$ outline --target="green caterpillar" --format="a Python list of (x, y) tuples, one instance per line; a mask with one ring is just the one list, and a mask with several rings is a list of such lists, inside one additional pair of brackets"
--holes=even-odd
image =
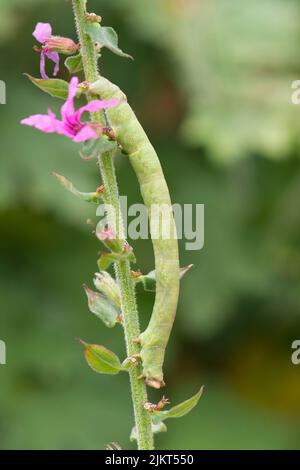
[[(156, 293), (155, 302), (151, 319), (147, 328), (140, 336), (139, 340), (141, 344), (141, 357), (143, 364), (143, 375), (147, 384), (155, 388), (159, 388), (165, 385), (163, 378), (163, 366), (165, 351), (174, 321), (178, 302), (179, 290), (179, 258), (175, 224), (168, 187), (166, 183), (159, 159), (155, 151), (132, 109), (128, 103), (125, 95), (118, 87), (105, 78), (101, 78), (89, 86), (89, 93), (98, 95), (103, 99), (117, 98), (119, 102), (118, 106), (109, 109), (107, 113), (109, 120), (113, 127), (118, 142), (127, 154), (137, 176), (140, 185), (141, 193), (149, 214), (151, 235), (153, 243), (155, 258), (156, 280)], [(152, 226), (152, 211), (153, 205), (158, 205), (166, 210), (163, 216), (167, 216), (172, 236), (168, 238), (164, 238), (162, 233), (157, 237)]]

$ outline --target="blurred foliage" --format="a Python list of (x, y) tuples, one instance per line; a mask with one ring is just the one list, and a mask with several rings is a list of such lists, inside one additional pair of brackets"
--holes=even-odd
[[(91, 9), (103, 15), (105, 24), (114, 26), (119, 34), (121, 47), (135, 57), (134, 63), (103, 52), (101, 71), (124, 89), (157, 148), (167, 177), (174, 203), (205, 203), (205, 248), (199, 252), (186, 252), (181, 242), (182, 265), (195, 264), (183, 281), (179, 311), (167, 358), (168, 386), (165, 392), (173, 405), (194, 394), (203, 382), (207, 389), (197, 409), (182, 420), (170, 423), (167, 433), (156, 438), (160, 448), (190, 449), (235, 448), (299, 448), (300, 378), (298, 368), (290, 363), (291, 343), (298, 335), (300, 324), (300, 261), (299, 217), (300, 175), (298, 137), (300, 118), (298, 108), (290, 103), (291, 82), (299, 77), (299, 3), (295, 0), (256, 0), (248, 3), (235, 0), (117, 0), (110, 2), (90, 0)], [(7, 106), (0, 106), (1, 152), (0, 166), (1, 278), (0, 338), (8, 343), (8, 365), (0, 368), (0, 448), (104, 448), (107, 442), (116, 441), (128, 448), (132, 417), (127, 376), (100, 377), (87, 369), (76, 336), (112, 348), (121, 358), (125, 354), (121, 331), (106, 331), (95, 317), (89, 314), (81, 284), (86, 281), (91, 287), (99, 246), (84, 220), (95, 217), (93, 208), (64, 191), (49, 173), (55, 171), (69, 177), (81, 191), (94, 191), (100, 183), (96, 162), (81, 161), (76, 145), (58, 136), (46, 136), (20, 126), (19, 120), (29, 114), (46, 111), (49, 106), (57, 113), (61, 103), (39, 92), (21, 75), (24, 71), (38, 77), (39, 57), (32, 49), (32, 31), (36, 21), (51, 21), (55, 33), (75, 37), (69, 1), (0, 0), (0, 79), (7, 83)], [(117, 164), (121, 193), (129, 195), (129, 203), (141, 200), (137, 183), (125, 157), (118, 157)], [(134, 243), (139, 266), (145, 273), (154, 268), (150, 242), (138, 241)], [(140, 288), (138, 294), (142, 325), (146, 324), (154, 297)], [(160, 398), (159, 392), (150, 392), (154, 402)], [(62, 77), (68, 79), (68, 72), (62, 68)]]
[(139, 1), (127, 0), (115, 3), (122, 4), (124, 13), (129, 6), (131, 10), (126, 16), (133, 28), (137, 27), (140, 35), (168, 52), (174, 66), (178, 69), (175, 79), (182, 92), (188, 109), (183, 124), (183, 135), (188, 142), (194, 146), (205, 145), (211, 152), (211, 157), (226, 162), (242, 157), (246, 152), (253, 151), (275, 158), (283, 158), (291, 143), (299, 143), (299, 120), (297, 120), (297, 110), (290, 100), (292, 82), (299, 69), (298, 61), (299, 21), (300, 8), (298, 0), (255, 0), (251, 2), (242, 2), (238, 0), (170, 0)]

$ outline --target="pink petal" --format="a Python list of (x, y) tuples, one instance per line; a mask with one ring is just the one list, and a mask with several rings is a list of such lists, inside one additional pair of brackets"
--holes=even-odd
[(79, 83), (79, 79), (77, 77), (73, 77), (70, 82), (69, 87), (69, 91), (68, 100), (72, 100), (76, 97), (78, 85)]
[(95, 112), (100, 110), (103, 109), (115, 106), (120, 102), (116, 99), (114, 99), (109, 101), (99, 100), (94, 100), (89, 103), (86, 105), (78, 109), (77, 113), (76, 114), (79, 120), (80, 119), (83, 113), (86, 112)]
[(56, 116), (55, 113), (50, 109), (52, 108), (48, 108), (48, 115), (54, 119), (56, 120)]
[(74, 142), (84, 142), (88, 140), (97, 138), (97, 134), (95, 130), (88, 125), (85, 125), (76, 135), (73, 139)]
[(56, 133), (73, 139), (76, 133), (71, 132), (65, 124), (61, 121), (57, 120), (54, 113), (50, 109), (47, 115), (34, 115), (24, 119), (20, 123), (35, 128), (45, 133)]
[(42, 79), (46, 80), (49, 79), (49, 78), (46, 73), (45, 68), (45, 53), (42, 49), (40, 59), (40, 72)]
[(64, 105), (63, 105), (61, 109), (61, 113), (63, 120), (64, 121), (73, 120), (74, 118), (75, 111), (74, 106), (74, 99), (77, 93), (77, 89), (78, 87), (79, 81), (77, 77), (73, 77), (70, 82), (69, 87), (69, 93), (68, 98)]
[(47, 58), (53, 61), (55, 65), (53, 75), (56, 77), (59, 71), (59, 64), (60, 60), (59, 55), (57, 52), (54, 52), (46, 51), (45, 54)]
[(51, 133), (56, 132), (57, 126), (57, 121), (55, 117), (52, 112), (52, 114), (44, 115), (41, 114), (29, 116), (29, 117), (22, 120), (21, 124), (36, 128), (37, 129), (45, 133)]
[(42, 43), (42, 44), (46, 42), (46, 40), (50, 38), (52, 34), (52, 28), (50, 24), (48, 23), (44, 23), (38, 22), (40, 23), (37, 23), (36, 27), (33, 33), (33, 35), (38, 42)]

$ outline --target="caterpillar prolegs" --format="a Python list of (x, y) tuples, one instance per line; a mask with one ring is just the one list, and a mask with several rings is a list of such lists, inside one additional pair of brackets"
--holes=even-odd
[[(140, 186), (141, 193), (149, 214), (151, 235), (154, 249), (156, 276), (156, 293), (154, 306), (151, 318), (147, 328), (140, 336), (141, 350), (140, 354), (143, 364), (143, 375), (147, 384), (155, 388), (159, 388), (164, 385), (163, 376), (163, 365), (166, 348), (174, 321), (178, 302), (179, 290), (179, 264), (178, 243), (175, 235), (176, 231), (170, 196), (159, 159), (154, 149), (131, 107), (127, 102), (127, 98), (118, 87), (105, 78), (101, 78), (94, 83), (89, 88), (90, 93), (98, 95), (103, 99), (117, 98), (120, 103), (117, 107), (110, 108), (107, 113), (116, 135), (117, 140), (129, 157), (130, 162), (137, 176)], [(164, 207), (164, 215), (168, 220), (171, 237), (164, 237), (160, 230), (158, 238), (154, 228), (158, 226), (151, 224), (156, 221), (151, 219), (153, 215), (152, 206)]]

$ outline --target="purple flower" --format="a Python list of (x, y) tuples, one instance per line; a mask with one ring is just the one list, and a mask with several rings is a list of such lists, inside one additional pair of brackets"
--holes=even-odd
[(56, 76), (59, 71), (59, 61), (60, 61), (58, 52), (51, 51), (47, 46), (47, 42), (51, 39), (52, 35), (52, 26), (48, 23), (42, 23), (38, 22), (35, 29), (33, 35), (37, 41), (41, 43), (43, 46), (41, 50), (40, 69), (41, 77), (44, 79), (49, 79), (46, 73), (45, 68), (45, 57), (53, 61), (55, 65), (53, 75)]
[(76, 142), (83, 142), (92, 139), (97, 138), (102, 131), (102, 126), (97, 123), (86, 123), (81, 121), (81, 117), (84, 112), (95, 112), (105, 108), (111, 107), (118, 104), (118, 100), (114, 99), (109, 101), (95, 100), (80, 108), (76, 111), (74, 107), (74, 99), (76, 95), (79, 81), (77, 77), (73, 77), (69, 86), (69, 94), (68, 98), (61, 109), (61, 114), (62, 120), (58, 120), (50, 108), (47, 115), (33, 115), (21, 121), (21, 124), (27, 125), (35, 128), (45, 133), (55, 133), (66, 136)]
[(56, 76), (59, 70), (59, 53), (67, 55), (71, 55), (77, 52), (80, 46), (74, 43), (72, 39), (52, 35), (52, 26), (48, 23), (37, 23), (35, 30), (33, 34), (36, 40), (42, 44), (42, 49), (34, 48), (39, 52), (41, 52), (40, 69), (41, 77), (44, 79), (49, 79), (45, 71), (45, 59), (46, 57), (54, 62), (55, 66), (53, 75)]

